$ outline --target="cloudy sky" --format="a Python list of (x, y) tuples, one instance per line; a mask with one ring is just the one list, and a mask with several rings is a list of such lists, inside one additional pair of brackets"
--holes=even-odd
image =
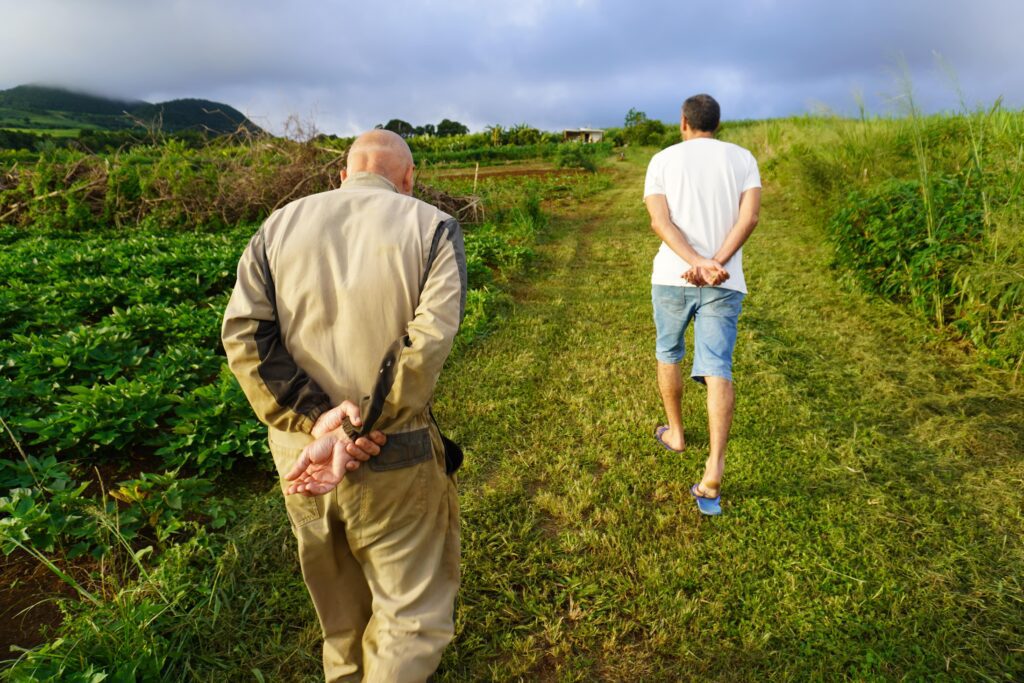
[(826, 110), (855, 115), (859, 97), (872, 115), (900, 113), (901, 73), (909, 74), (919, 106), (928, 111), (958, 108), (958, 87), (970, 106), (990, 105), (1002, 94), (1008, 107), (1024, 107), (1024, 0), (742, 0), (707, 2), (672, 0), (289, 0), (0, 0), (0, 90), (24, 83), (58, 84), (92, 92), (156, 101), (182, 97), (202, 97), (230, 103), (264, 126), (279, 132), (289, 114), (314, 123), (323, 132), (349, 135), (396, 117), (418, 125), (451, 117), (478, 131), (491, 124), (507, 126), (525, 122), (549, 131), (564, 127), (620, 125), (632, 106), (664, 121), (675, 121), (682, 98), (707, 91), (721, 101), (725, 119), (786, 116)]

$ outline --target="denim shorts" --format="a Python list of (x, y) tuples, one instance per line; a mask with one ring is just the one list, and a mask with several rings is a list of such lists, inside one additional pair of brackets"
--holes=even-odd
[(745, 293), (720, 287), (701, 287), (652, 285), (652, 298), (656, 337), (656, 357), (659, 362), (678, 365), (685, 356), (684, 332), (690, 321), (694, 319), (694, 350), (691, 377), (701, 383), (706, 376), (721, 377), (732, 381), (732, 359), (737, 333), (737, 323)]

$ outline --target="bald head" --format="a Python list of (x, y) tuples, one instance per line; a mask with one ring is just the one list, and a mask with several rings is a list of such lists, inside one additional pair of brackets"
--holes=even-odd
[(412, 194), (413, 159), (411, 152), (404, 139), (395, 133), (387, 130), (376, 129), (364, 133), (357, 138), (348, 151), (347, 167), (342, 173), (343, 181), (348, 175), (359, 172), (371, 172), (382, 176), (389, 180), (404, 194)]

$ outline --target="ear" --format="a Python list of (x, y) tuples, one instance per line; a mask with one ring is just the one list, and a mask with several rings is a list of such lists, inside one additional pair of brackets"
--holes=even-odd
[(402, 180), (402, 184), (401, 188), (402, 193), (411, 196), (413, 192), (415, 166), (411, 163), (407, 168)]
[(340, 179), (343, 184), (347, 179), (348, 175), (347, 169), (342, 168), (340, 172)]

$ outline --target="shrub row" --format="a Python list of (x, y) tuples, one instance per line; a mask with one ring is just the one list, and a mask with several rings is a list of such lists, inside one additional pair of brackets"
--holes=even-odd
[(261, 219), (291, 199), (338, 186), (343, 153), (308, 143), (269, 138), (254, 138), (242, 144), (233, 139), (217, 139), (207, 146), (193, 147), (176, 138), (160, 145), (141, 145), (102, 156), (69, 149), (50, 150), (40, 155), (36, 163), (20, 164), (0, 176), (0, 223), (41, 230), (88, 230), (121, 227), (216, 229)]
[(851, 192), (826, 225), (835, 246), (834, 264), (851, 272), (864, 288), (894, 301), (906, 304), (922, 315), (936, 315), (940, 322), (955, 315), (956, 277), (962, 266), (971, 260), (971, 250), (983, 237), (984, 225), (980, 194), (976, 187), (967, 185), (960, 176), (938, 178), (931, 189), (931, 195), (938, 212), (933, 221), (927, 216), (928, 210), (920, 182), (916, 180), (888, 180), (865, 189)]

